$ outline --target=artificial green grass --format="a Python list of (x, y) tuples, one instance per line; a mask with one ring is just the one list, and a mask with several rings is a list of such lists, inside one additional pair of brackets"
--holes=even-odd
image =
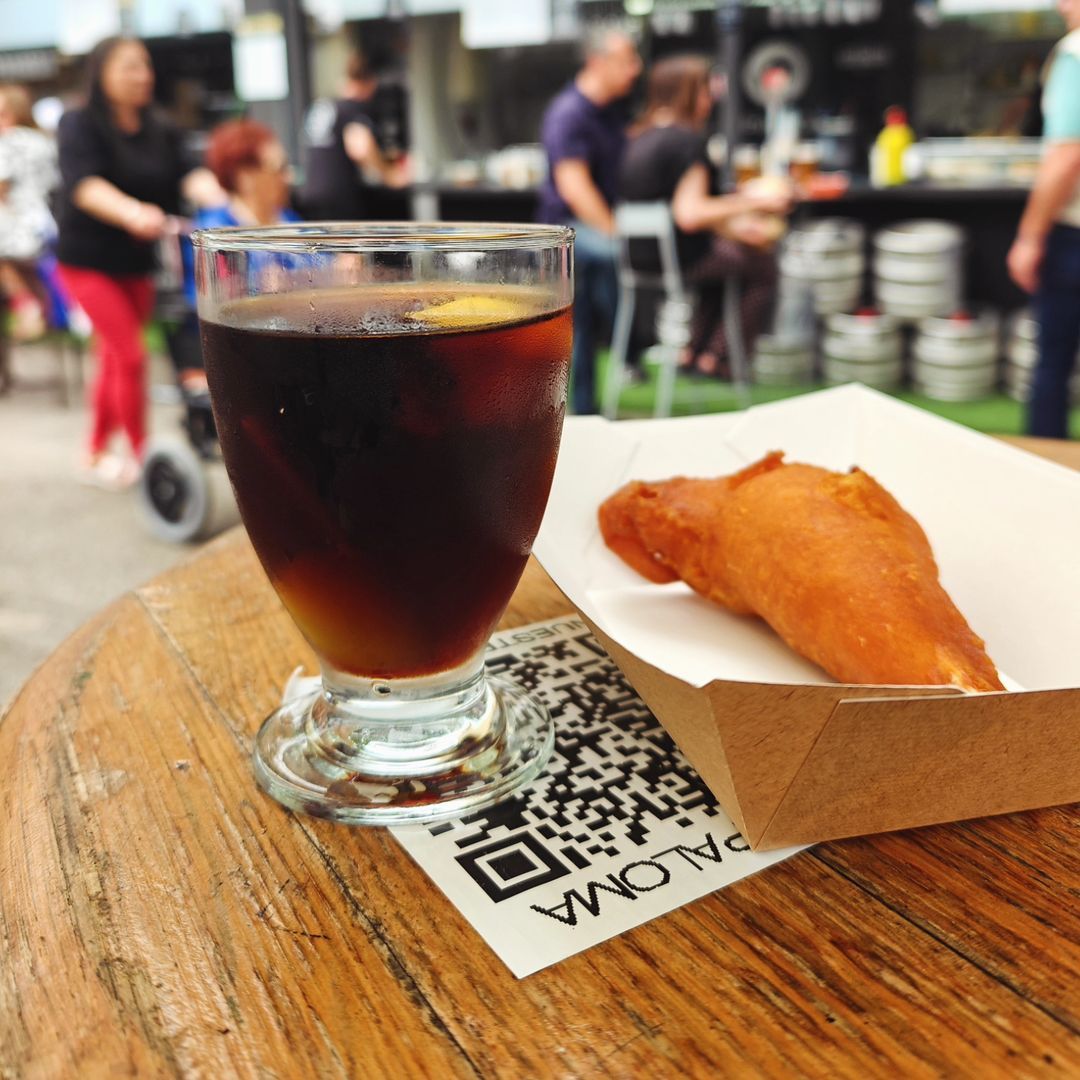
[[(907, 390), (899, 390), (893, 396), (940, 416), (988, 434), (1018, 435), (1024, 432), (1025, 407), (1002, 393), (970, 402), (943, 402), (934, 400)], [(733, 385), (714, 380), (676, 376), (672, 415), (684, 415), (730, 411), (742, 407)], [(619, 400), (619, 417), (626, 418), (652, 416), (657, 386), (656, 378), (659, 368), (646, 363), (645, 369), (648, 379), (642, 383), (625, 387)], [(821, 389), (821, 385), (787, 386), (751, 386), (750, 396), (753, 405), (784, 399)], [(608, 354), (603, 351), (598, 358), (597, 387), (604, 387)], [(1070, 435), (1080, 440), (1080, 408), (1073, 408), (1070, 419)]]
[[(894, 395), (900, 399), (981, 432), (992, 434), (1023, 434), (1025, 407), (1002, 393), (976, 401), (955, 403), (937, 401), (903, 389)], [(676, 376), (672, 413), (677, 416), (737, 410), (741, 407), (741, 401), (732, 385), (710, 379)], [(649, 377), (646, 382), (625, 387), (620, 397), (619, 416), (624, 418), (653, 416), (658, 367), (646, 363), (645, 370)], [(750, 392), (752, 405), (785, 399), (819, 389), (821, 385), (801, 385), (792, 387), (752, 386)], [(146, 343), (151, 352), (164, 353), (167, 347), (160, 323), (152, 322), (146, 331)], [(605, 350), (598, 355), (597, 388), (604, 387), (609, 353)], [(1080, 407), (1071, 412), (1070, 435), (1080, 440)]]
[(152, 320), (145, 329), (143, 337), (145, 347), (151, 355), (167, 355), (167, 345), (164, 330), (159, 320)]

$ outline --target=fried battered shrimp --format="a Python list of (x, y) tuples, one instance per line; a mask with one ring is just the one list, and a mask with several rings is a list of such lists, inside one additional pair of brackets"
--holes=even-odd
[(979, 637), (975, 635), (940, 584), (932, 550), (921, 527), (878, 482), (857, 467), (845, 475), (808, 465), (784, 463), (781, 453), (773, 453), (738, 473), (714, 479), (677, 478), (659, 483), (631, 482), (603, 503), (598, 517), (603, 537), (612, 550), (651, 581), (664, 582), (680, 578), (698, 592), (736, 613), (760, 615), (791, 647), (844, 683), (953, 685), (972, 692), (1004, 689)]

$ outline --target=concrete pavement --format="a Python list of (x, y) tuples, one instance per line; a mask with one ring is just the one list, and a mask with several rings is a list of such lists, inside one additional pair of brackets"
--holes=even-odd
[[(13, 359), (15, 387), (0, 399), (0, 707), (7, 703), (32, 671), (69, 634), (109, 602), (192, 553), (192, 546), (172, 546), (152, 538), (137, 518), (135, 493), (112, 493), (83, 485), (77, 478), (75, 467), (88, 425), (87, 411), (77, 390), (67, 407), (59, 403), (60, 367), (50, 346), (17, 347)], [(176, 405), (153, 406), (151, 431), (161, 433), (176, 431), (180, 412)], [(166, 361), (153, 364), (151, 381), (171, 387), (171, 374)]]

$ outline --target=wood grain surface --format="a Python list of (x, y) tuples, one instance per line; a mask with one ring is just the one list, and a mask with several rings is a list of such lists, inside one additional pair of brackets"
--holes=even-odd
[[(190, 1076), (194, 1077), (961, 1076), (1080, 1076), (1080, 811), (1062, 808), (822, 845), (525, 980), (516, 981), (388, 834), (294, 816), (256, 790), (248, 761), (252, 736), (293, 666), (315, 661), (268, 585), (242, 532), (235, 530), (171, 573), (122, 598), (67, 641), (31, 679), (0, 724), (0, 1077)], [(570, 605), (532, 563), (503, 622), (506, 627), (564, 614)], [(1080, 465), (1077, 446), (1028, 444), (1041, 452)]]

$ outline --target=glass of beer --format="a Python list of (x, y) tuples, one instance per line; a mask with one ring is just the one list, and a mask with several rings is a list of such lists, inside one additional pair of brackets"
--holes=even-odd
[(761, 165), (760, 152), (756, 146), (750, 145), (740, 145), (735, 148), (733, 157), (734, 177), (737, 185), (741, 185), (755, 179), (761, 175)]
[(321, 685), (315, 694), (285, 703), (265, 720), (255, 740), (254, 765), (260, 787), (292, 809), (351, 823), (396, 824), (454, 816), (504, 798), (543, 769), (554, 742), (551, 720), (543, 703), (512, 682), (484, 673), (484, 649), (523, 572), (548, 499), (563, 423), (571, 344), (572, 231), (548, 226), (364, 223), (214, 229), (194, 234), (199, 315), (205, 364), (223, 457), (248, 534), (274, 588), (321, 662)]
[(804, 142), (797, 145), (793, 153), (790, 165), (790, 175), (793, 181), (801, 187), (810, 183), (819, 170), (821, 157), (820, 145), (813, 142)]

